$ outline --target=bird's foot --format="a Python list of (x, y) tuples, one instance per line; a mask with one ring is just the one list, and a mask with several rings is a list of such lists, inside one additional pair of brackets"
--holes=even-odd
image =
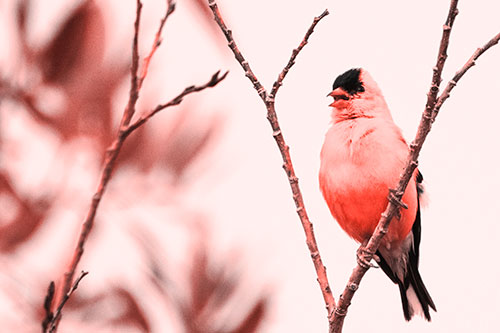
[[(380, 258), (374, 253), (370, 251), (363, 245), (362, 245), (358, 248), (357, 253), (357, 263), (362, 267), (366, 269), (371, 268), (380, 268), (376, 265), (371, 263), (370, 261), (373, 258), (376, 262), (380, 262)], [(370, 256), (370, 260), (369, 260), (368, 259)]]

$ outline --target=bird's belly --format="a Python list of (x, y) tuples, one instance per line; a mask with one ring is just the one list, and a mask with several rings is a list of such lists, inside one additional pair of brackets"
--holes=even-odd
[(333, 176), (322, 187), (325, 196), (328, 196), (327, 203), (332, 214), (342, 228), (353, 238), (358, 242), (362, 242), (370, 237), (374, 230), (381, 215), (387, 204), (388, 185), (367, 177), (359, 172), (352, 172), (352, 170), (342, 170), (342, 168), (330, 170)]

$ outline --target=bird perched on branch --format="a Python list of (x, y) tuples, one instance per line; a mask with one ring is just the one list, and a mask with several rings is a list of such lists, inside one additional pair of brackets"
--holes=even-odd
[[(380, 89), (366, 70), (357, 68), (349, 70), (336, 78), (332, 91), (328, 96), (333, 97), (332, 124), (326, 135), (321, 154), (321, 164), (319, 176), (320, 188), (332, 215), (347, 234), (361, 244), (358, 254), (358, 262), (362, 265), (370, 265), (363, 256), (366, 245), (376, 227), (381, 216), (388, 204), (389, 189), (397, 185), (409, 152), (409, 148), (401, 133), (400, 129), (396, 126)], [(422, 315), (430, 322), (429, 308), (436, 309), (418, 271), (420, 237), (421, 237), (420, 206), (420, 198), (423, 192), (422, 175), (416, 169), (402, 198), (401, 204), (404, 208), (392, 221), (374, 257), (387, 276), (399, 286), (405, 320), (409, 321), (416, 313)]]

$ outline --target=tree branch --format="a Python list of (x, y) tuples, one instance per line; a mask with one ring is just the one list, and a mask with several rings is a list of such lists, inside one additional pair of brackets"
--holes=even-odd
[[(424, 141), (431, 127), (431, 116), (436, 100), (441, 80), (441, 75), (447, 56), (446, 52), (449, 44), (449, 38), (455, 17), (458, 13), (457, 6), (458, 0), (451, 1), (447, 19), (443, 27), (443, 31), (436, 65), (433, 69), (433, 75), (430, 89), (427, 95), (428, 99), (419, 126), (416, 138), (410, 146), (410, 151), (405, 168), (401, 176), (396, 190), (392, 191), (392, 195), (395, 200), (389, 200), (388, 206), (382, 214), (378, 224), (374, 232), (368, 242), (366, 248), (367, 255), (366, 260), (370, 261), (378, 248), (382, 239), (387, 232), (390, 223), (392, 219), (399, 211), (400, 207), (396, 202), (401, 200), (407, 185), (414, 171), (418, 164), (418, 156)], [(330, 332), (337, 333), (342, 332), (343, 323), (353, 296), (359, 286), (361, 279), (370, 267), (363, 267), (358, 263), (354, 269), (344, 290), (340, 298), (330, 325)]]
[(131, 85), (129, 95), (129, 100), (122, 117), (118, 135), (116, 139), (107, 150), (103, 170), (101, 174), (99, 184), (97, 190), (93, 196), (90, 208), (85, 219), (73, 257), (68, 270), (64, 275), (62, 294), (67, 293), (72, 283), (74, 273), (84, 251), (84, 246), (87, 240), (89, 234), (93, 226), (96, 212), (111, 176), (112, 171), (119, 152), (124, 142), (123, 129), (127, 127), (135, 111), (135, 106), (139, 95), (139, 91), (137, 75), (139, 58), (138, 49), (138, 38), (142, 5), (141, 1), (137, 0), (136, 5), (136, 17), (134, 25), (134, 32), (132, 52), (131, 81)]
[(172, 0), (167, 0), (167, 9), (165, 15), (160, 22), (160, 24), (157, 32), (151, 49), (149, 54), (144, 60), (141, 74), (139, 80), (138, 84), (138, 88), (141, 89), (143, 81), (147, 75), (150, 63), (151, 60), (154, 54), (161, 44), (162, 41), (161, 36), (163, 28), (169, 16), (174, 12), (176, 7), (176, 3)]
[(289, 152), (289, 148), (285, 141), (276, 115), (274, 99), (277, 92), (289, 70), (295, 62), (295, 58), (306, 44), (316, 25), (322, 18), (329, 14), (326, 9), (320, 16), (315, 18), (298, 48), (294, 49), (291, 57), (288, 63), (279, 75), (277, 80), (274, 84), (270, 94), (265, 89), (252, 71), (248, 63), (240, 52), (232, 35), (232, 31), (228, 29), (223, 20), (217, 5), (214, 0), (209, 0), (208, 3), (214, 15), (215, 20), (224, 34), (228, 42), (228, 46), (232, 51), (236, 59), (245, 72), (245, 76), (249, 78), (258, 94), (266, 105), (267, 113), (267, 118), (272, 128), (274, 138), (277, 144), (283, 159), (283, 167), (285, 171), (292, 191), (297, 213), (299, 217), (306, 235), (306, 241), (316, 272), (319, 285), (325, 302), (329, 318), (335, 307), (335, 303), (327, 277), (325, 265), (323, 265), (313, 230), (313, 226), (309, 219), (305, 207), (297, 178), (295, 174), (293, 166)]
[(327, 15), (330, 14), (326, 8), (325, 11), (317, 17), (314, 18), (313, 22), (308, 30), (305, 35), (302, 41), (296, 49), (294, 49), (288, 63), (279, 75), (272, 88), (270, 93), (271, 97), (274, 97), (281, 86), (283, 80), (288, 73), (290, 69), (295, 63), (296, 58), (299, 53), (308, 42), (309, 37), (314, 31), (314, 29), (319, 21)]
[[(62, 296), (55, 300), (58, 304), (58, 309), (61, 309), (66, 301), (65, 297), (71, 289), (72, 283), (76, 268), (80, 261), (84, 251), (85, 244), (94, 224), (95, 216), (101, 200), (111, 177), (115, 164), (117, 158), (126, 138), (135, 130), (142, 125), (156, 113), (168, 107), (180, 104), (185, 96), (192, 93), (200, 91), (206, 88), (215, 86), (226, 77), (227, 73), (220, 77), (218, 76), (219, 72), (215, 73), (209, 82), (201, 86), (192, 86), (185, 88), (183, 92), (169, 102), (158, 106), (153, 110), (130, 125), (130, 122), (135, 112), (135, 106), (138, 99), (142, 83), (147, 74), (147, 68), (152, 57), (155, 51), (158, 47), (162, 29), (165, 22), (168, 17), (175, 9), (175, 4), (170, 0), (168, 0), (167, 12), (160, 25), (155, 42), (149, 55), (144, 61), (143, 72), (140, 78), (137, 77), (139, 57), (138, 48), (138, 39), (140, 20), (142, 5), (141, 1), (137, 0), (136, 14), (132, 52), (131, 81), (131, 86), (129, 94), (129, 101), (124, 111), (119, 130), (116, 138), (107, 150), (102, 171), (97, 189), (92, 198), (91, 204), (83, 224), (75, 250), (67, 271), (64, 276), (61, 292)], [(52, 332), (57, 330), (58, 320), (54, 320), (55, 325), (49, 330)]]
[(35, 101), (35, 97), (29, 92), (18, 87), (14, 86), (0, 78), (0, 103), (3, 96), (7, 97), (25, 106), (27, 111), (35, 120), (48, 126), (53, 130), (57, 130), (53, 119), (48, 116), (44, 113), (36, 106)]
[(267, 93), (265, 89), (258, 80), (253, 72), (250, 67), (249, 63), (245, 59), (242, 54), (239, 50), (232, 36), (232, 31), (228, 29), (224, 22), (220, 13), (217, 5), (214, 0), (209, 0), (208, 2), (211, 9), (214, 15), (214, 18), (224, 34), (228, 42), (228, 46), (232, 51), (236, 59), (242, 67), (245, 72), (245, 76), (251, 81), (255, 89), (263, 101), (266, 102)]
[(142, 8), (142, 4), (140, 0), (136, 0), (136, 19), (134, 25), (134, 33), (132, 49), (131, 81), (128, 104), (123, 114), (120, 127), (127, 126), (132, 118), (132, 117), (135, 112), (135, 106), (139, 96), (139, 89), (138, 78), (137, 76), (139, 59), (138, 44), (140, 21), (141, 14)]
[(433, 109), (432, 116), (432, 121), (433, 123), (443, 103), (447, 100), (450, 95), (451, 90), (455, 87), (458, 82), (462, 77), (471, 67), (475, 65), (475, 61), (486, 51), (493, 46), (499, 43), (500, 37), (500, 32), (491, 39), (484, 45), (476, 50), (473, 54), (460, 70), (457, 71), (453, 78), (449, 81), (447, 85), (439, 97)]
[[(433, 76), (426, 106), (422, 116), (416, 136), (414, 140), (410, 145), (410, 149), (405, 168), (401, 176), (396, 190), (391, 190), (389, 203), (386, 209), (382, 214), (378, 224), (366, 247), (368, 255), (366, 258), (369, 262), (378, 248), (382, 239), (387, 232), (390, 223), (393, 217), (398, 213), (400, 208), (398, 202), (400, 202), (407, 186), (418, 164), (418, 157), (426, 137), (431, 129), (432, 123), (445, 100), (449, 97), (449, 93), (456, 83), (474, 63), (477, 58), (489, 48), (498, 43), (500, 38), (500, 34), (497, 35), (481, 48), (478, 49), (464, 66), (448, 84), (443, 93), (437, 98), (442, 71), (447, 56), (446, 53), (449, 42), (449, 38), (454, 20), (458, 13), (457, 6), (458, 0), (452, 0), (450, 4), (450, 9), (446, 23), (443, 27), (443, 33), (440, 45), (437, 63), (433, 70)], [(358, 289), (361, 280), (369, 267), (363, 267), (358, 263), (353, 272), (340, 298), (330, 325), (330, 332), (340, 333), (342, 330), (343, 322), (355, 291)]]
[(213, 87), (227, 77), (228, 71), (219, 77), (220, 71), (217, 71), (206, 84), (199, 86), (194, 85), (187, 87), (179, 94), (174, 98), (168, 102), (157, 106), (155, 108), (141, 116), (141, 117), (127, 127), (124, 131), (124, 135), (127, 136), (136, 129), (141, 126), (153, 116), (160, 111), (166, 108), (180, 104), (183, 100), (184, 97), (192, 93), (198, 92), (207, 88)]
[(451, 0), (448, 15), (445, 23), (443, 26), (443, 31), (441, 40), (439, 48), (438, 57), (436, 65), (433, 69), (432, 83), (431, 84), (430, 89), (427, 95), (428, 97), (425, 109), (425, 113), (429, 114), (433, 108), (436, 101), (437, 95), (439, 91), (439, 87), (442, 80), (441, 76), (444, 65), (447, 58), (447, 49), (449, 44), (449, 40), (453, 24), (458, 13), (457, 4), (458, 6), (458, 0)]

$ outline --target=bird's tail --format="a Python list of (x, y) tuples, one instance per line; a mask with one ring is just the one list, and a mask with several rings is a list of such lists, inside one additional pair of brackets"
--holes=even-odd
[(410, 251), (405, 274), (403, 281), (402, 282), (392, 270), (379, 251), (376, 252), (380, 259), (379, 265), (382, 269), (399, 288), (401, 297), (404, 316), (407, 321), (411, 320), (415, 314), (422, 314), (429, 322), (431, 319), (429, 308), (431, 308), (436, 311), (435, 305), (423, 282), (418, 270), (418, 262), (415, 254)]

